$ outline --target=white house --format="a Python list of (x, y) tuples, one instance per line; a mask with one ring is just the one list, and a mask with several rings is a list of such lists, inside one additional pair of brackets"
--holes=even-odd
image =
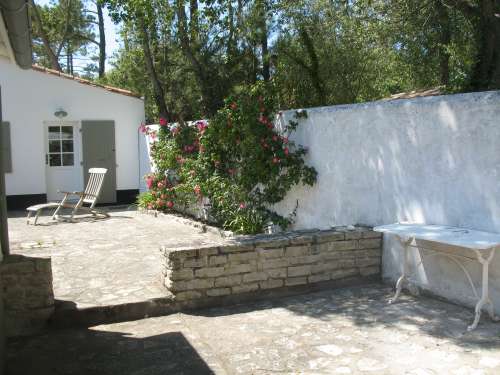
[(138, 127), (144, 120), (144, 101), (130, 91), (95, 84), (85, 80), (40, 67), (24, 70), (0, 55), (0, 83), (3, 93), (3, 133), (6, 139), (4, 143), (5, 174), (7, 203), (8, 209), (22, 209), (31, 204), (60, 199), (57, 190), (78, 191), (83, 189), (86, 181), (86, 171), (91, 167), (103, 167), (108, 168), (100, 203), (131, 203), (138, 193), (142, 178), (139, 168), (139, 142), (143, 140), (138, 131)]

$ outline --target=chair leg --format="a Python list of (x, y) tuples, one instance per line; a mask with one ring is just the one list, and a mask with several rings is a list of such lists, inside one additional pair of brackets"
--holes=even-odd
[(36, 226), (37, 225), (37, 221), (42, 210), (42, 209), (38, 210), (37, 210), (34, 221), (34, 226)]
[(31, 224), (30, 223), (30, 219), (32, 212), (33, 211), (28, 211), (27, 218), (27, 225)]

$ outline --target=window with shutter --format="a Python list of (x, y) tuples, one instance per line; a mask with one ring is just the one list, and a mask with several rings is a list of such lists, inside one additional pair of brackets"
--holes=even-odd
[(7, 173), (11, 173), (12, 171), (11, 145), (10, 128), (10, 122), (1, 122), (2, 141), (0, 146), (1, 150), (4, 172)]

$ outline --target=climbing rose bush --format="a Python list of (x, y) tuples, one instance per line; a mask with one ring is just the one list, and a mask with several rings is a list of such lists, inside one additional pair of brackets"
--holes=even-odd
[[(284, 230), (294, 218), (281, 216), (272, 210), (273, 204), (280, 202), (294, 185), (300, 184), (311, 185), (315, 183), (317, 174), (314, 168), (305, 165), (304, 158), (308, 150), (288, 139), (290, 133), (296, 130), (298, 122), (290, 121), (279, 134), (274, 128), (275, 109), (274, 96), (269, 86), (259, 85), (248, 91), (227, 99), (224, 107), (209, 121), (199, 121), (192, 124), (183, 123), (169, 124), (165, 119), (161, 119), (158, 134), (149, 134), (157, 140), (151, 145), (151, 153), (157, 172), (145, 177), (149, 191), (139, 196), (139, 205), (145, 208), (165, 211), (181, 210), (190, 205), (209, 202), (209, 216), (225, 229), (240, 233), (260, 233), (269, 224), (280, 225)], [(305, 117), (303, 110), (298, 117)]]

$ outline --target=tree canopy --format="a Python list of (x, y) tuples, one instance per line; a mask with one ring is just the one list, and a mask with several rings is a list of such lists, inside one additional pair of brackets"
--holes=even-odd
[[(96, 3), (106, 7), (121, 30), (121, 47), (111, 59), (112, 70), (98, 75), (103, 82), (131, 89), (146, 96), (147, 118), (152, 121), (160, 116), (173, 120), (187, 120), (211, 117), (222, 107), (224, 98), (241, 92), (261, 80), (273, 85), (280, 108), (293, 108), (357, 102), (375, 100), (399, 92), (439, 86), (446, 92), (500, 89), (500, 0), (182, 0), (107, 0)], [(87, 15), (83, 0), (62, 0), (51, 7), (41, 7), (40, 13), (49, 44), (59, 62), (66, 52), (85, 49), (98, 38)], [(51, 65), (51, 59), (43, 45), (42, 30), (36, 25), (34, 36), (35, 51), (41, 64)], [(71, 13), (71, 29), (66, 34), (68, 18)], [(66, 66), (65, 59), (60, 64)]]

